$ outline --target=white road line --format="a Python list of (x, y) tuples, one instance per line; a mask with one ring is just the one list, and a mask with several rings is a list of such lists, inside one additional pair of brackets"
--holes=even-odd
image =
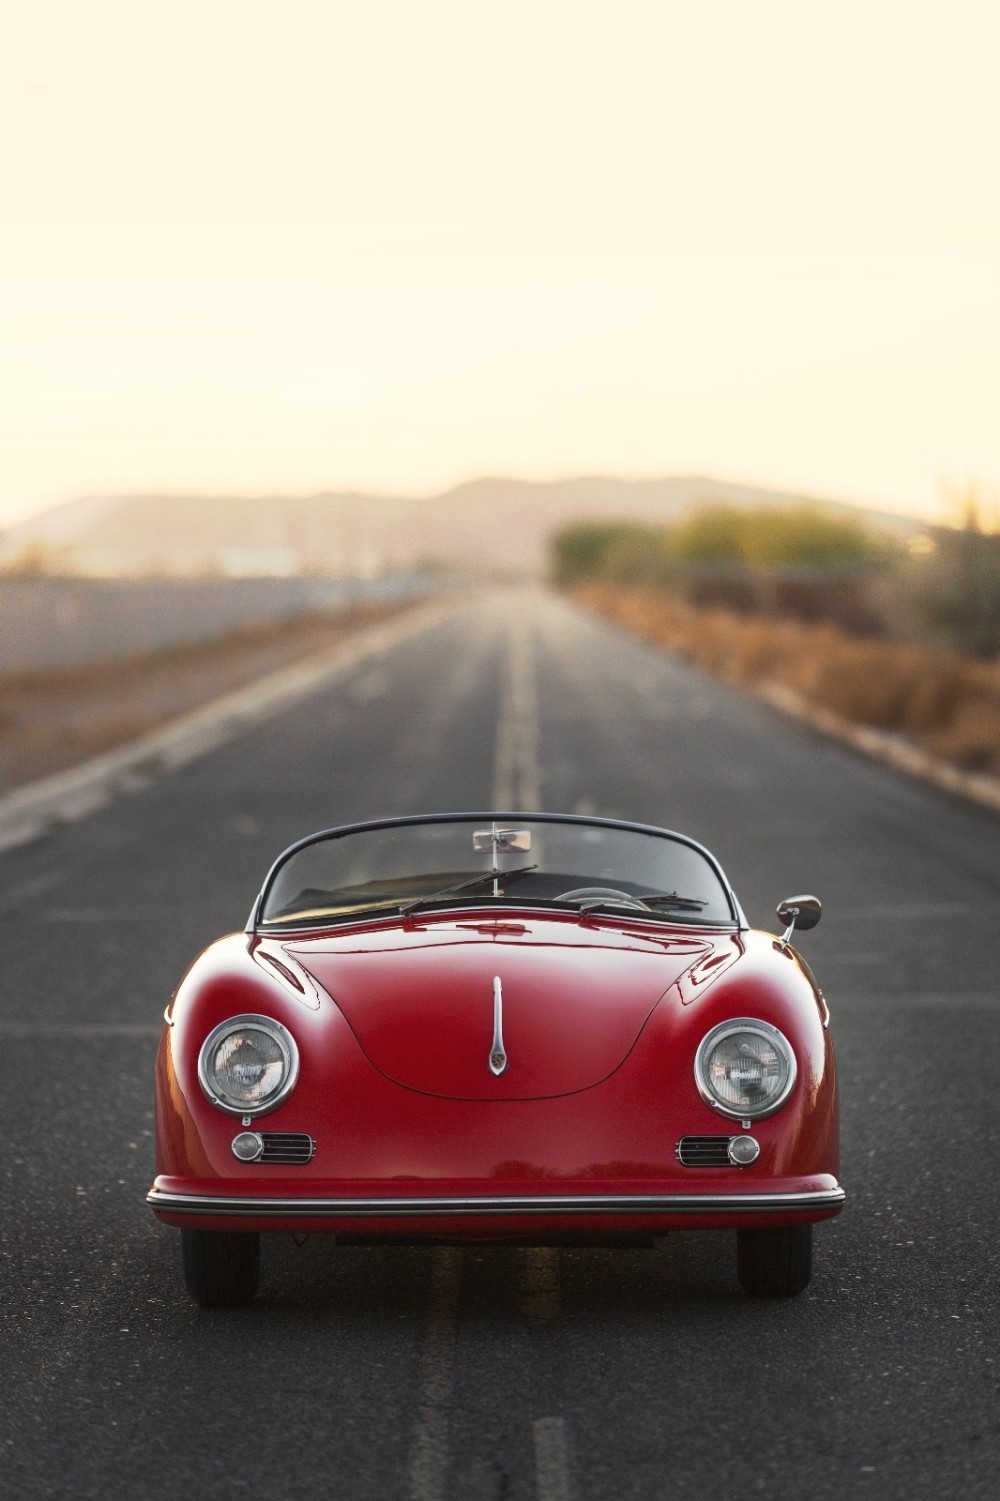
[(492, 801), (495, 810), (534, 812), (541, 807), (537, 752), (538, 726), (534, 649), (530, 623), (523, 607), (511, 619), (508, 633), (506, 670), (499, 708)]
[(108, 804), (116, 795), (132, 792), (202, 756), (312, 694), (326, 688), (362, 662), (392, 648), (438, 623), (456, 608), (454, 601), (432, 603), (348, 637), (333, 647), (266, 676), (173, 721), (131, 743), (72, 768), (16, 790), (0, 799), (0, 852), (32, 841), (56, 824), (75, 821)]
[(416, 1414), (412, 1435), (408, 1470), (409, 1492), (412, 1501), (442, 1501), (446, 1494), (449, 1463), (449, 1427), (451, 1398), (454, 1384), (455, 1348), (460, 1288), (461, 1252), (457, 1247), (434, 1250), (432, 1293), (428, 1311), (426, 1340), (421, 1368)]
[(546, 1417), (534, 1421), (532, 1425), (534, 1441), (536, 1477), (536, 1494), (539, 1501), (573, 1501), (573, 1489), (570, 1476), (568, 1445), (565, 1423), (562, 1418)]

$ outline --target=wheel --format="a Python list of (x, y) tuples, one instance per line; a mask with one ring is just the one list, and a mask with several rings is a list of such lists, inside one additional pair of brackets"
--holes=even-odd
[(581, 901), (588, 900), (612, 902), (644, 910), (649, 910), (644, 903), (627, 893), (616, 888), (596, 886), (577, 888), (560, 894), (553, 899), (563, 901)]
[(811, 1274), (812, 1224), (797, 1224), (770, 1228), (741, 1230), (737, 1232), (738, 1277), (742, 1289), (751, 1296), (790, 1297), (799, 1294), (809, 1283)]
[(223, 1232), (192, 1229), (181, 1229), (184, 1273), (187, 1289), (193, 1299), (204, 1307), (235, 1307), (251, 1302), (259, 1288), (260, 1234), (248, 1232)]

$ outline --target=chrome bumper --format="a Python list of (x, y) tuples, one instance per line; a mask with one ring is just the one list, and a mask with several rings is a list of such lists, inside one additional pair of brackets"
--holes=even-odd
[(839, 1188), (790, 1193), (757, 1192), (717, 1194), (489, 1196), (417, 1198), (261, 1198), (168, 1193), (154, 1189), (145, 1197), (148, 1205), (160, 1212), (267, 1219), (312, 1218), (333, 1219), (490, 1217), (532, 1215), (607, 1215), (614, 1216), (696, 1214), (737, 1214), (804, 1211), (835, 1212), (845, 1203), (845, 1189)]

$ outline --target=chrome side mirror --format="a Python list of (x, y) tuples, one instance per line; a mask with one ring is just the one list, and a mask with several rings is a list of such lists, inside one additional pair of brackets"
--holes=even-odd
[(795, 928), (805, 931), (816, 926), (822, 914), (822, 907), (819, 899), (809, 894), (786, 899), (777, 906), (776, 913), (779, 922), (787, 926), (778, 944), (779, 950), (784, 951), (787, 947)]

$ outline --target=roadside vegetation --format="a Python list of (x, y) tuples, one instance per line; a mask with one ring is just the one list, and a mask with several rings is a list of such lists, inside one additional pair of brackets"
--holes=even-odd
[(587, 521), (568, 525), (552, 537), (552, 573), (562, 587), (594, 582), (659, 589), (699, 606), (729, 608), (741, 614), (761, 614), (811, 620), (833, 620), (860, 626), (870, 634), (885, 634), (884, 612), (878, 600), (878, 584), (885, 576), (894, 554), (893, 544), (850, 516), (830, 515), (806, 504), (791, 509), (767, 508), (752, 510), (720, 504), (697, 509), (673, 527)]
[(764, 567), (810, 566), (837, 567), (885, 562), (891, 555), (890, 544), (854, 517), (830, 515), (807, 503), (791, 508), (774, 507), (751, 509), (722, 504), (698, 507), (673, 526), (666, 527), (627, 522), (582, 521), (569, 524), (554, 534), (552, 541), (553, 566), (558, 580), (565, 582), (601, 574), (635, 582), (674, 583), (689, 565)]
[(809, 507), (753, 511), (721, 506), (702, 508), (671, 528), (590, 521), (567, 525), (550, 539), (553, 579), (588, 607), (733, 682), (785, 692), (852, 722), (902, 734), (965, 769), (1000, 775), (1000, 536), (984, 530), (979, 508), (969, 506), (962, 527), (927, 529), (909, 549), (866, 528), (862, 522)]

